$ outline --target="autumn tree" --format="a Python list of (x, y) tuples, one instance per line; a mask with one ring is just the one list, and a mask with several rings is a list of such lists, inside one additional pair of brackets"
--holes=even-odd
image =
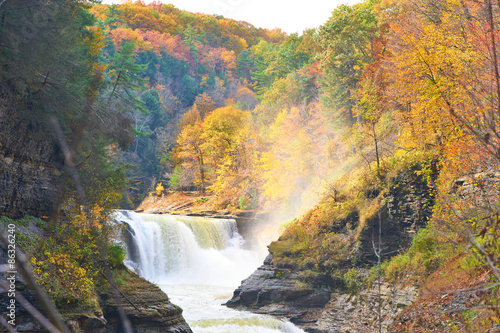
[(375, 51), (374, 44), (375, 38), (379, 31), (377, 17), (372, 11), (376, 1), (369, 0), (352, 6), (342, 5), (336, 8), (327, 22), (319, 28), (316, 38), (322, 50), (319, 55), (323, 67), (322, 94), (324, 105), (334, 111), (340, 121), (350, 124), (354, 122), (353, 106), (357, 104), (358, 81), (360, 81), (364, 67), (375, 59)]
[(206, 117), (209, 113), (215, 109), (214, 105), (216, 104), (213, 101), (210, 96), (205, 93), (202, 93), (195, 98), (195, 102), (194, 104), (200, 113), (200, 115), (202, 119)]
[(177, 140), (178, 148), (178, 157), (182, 162), (182, 167), (189, 172), (193, 172), (195, 175), (194, 180), (195, 184), (199, 185), (200, 193), (205, 193), (207, 177), (206, 170), (206, 155), (205, 148), (206, 140), (203, 135), (203, 127), (201, 121), (194, 124), (185, 126), (179, 135)]
[(205, 120), (203, 124), (204, 131), (203, 136), (205, 140), (204, 148), (207, 153), (207, 159), (211, 166), (214, 178), (212, 184), (209, 189), (219, 195), (221, 201), (233, 201), (246, 192), (248, 192), (251, 185), (251, 181), (248, 177), (248, 171), (252, 166), (250, 153), (248, 143), (251, 125), (251, 115), (247, 112), (236, 109), (233, 105), (214, 110)]
[(265, 133), (264, 139), (266, 143), (266, 148), (260, 155), (260, 160), (258, 164), (258, 173), (262, 180), (262, 193), (267, 205), (280, 205), (293, 196), (296, 200), (295, 205), (300, 199), (300, 193), (304, 192), (320, 177), (325, 175), (329, 165), (328, 142), (329, 140), (325, 124), (325, 120), (318, 109), (318, 105), (307, 107), (292, 107), (288, 109), (284, 109), (278, 114)]

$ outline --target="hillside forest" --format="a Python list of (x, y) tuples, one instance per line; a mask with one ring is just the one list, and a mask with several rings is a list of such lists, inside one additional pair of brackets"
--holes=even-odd
[[(479, 310), (481, 323), (467, 314), (449, 319), (459, 330), (467, 326), (470, 331), (499, 324), (498, 293), (500, 254), (498, 167), (500, 160), (500, 3), (489, 0), (367, 0), (335, 8), (325, 24), (298, 34), (260, 28), (220, 16), (188, 12), (160, 2), (127, 1), (119, 5), (106, 5), (96, 1), (58, 0), (0, 1), (0, 98), (35, 133), (58, 144), (56, 157), (64, 180), (53, 215), (31, 213), (46, 223), (51, 239), (36, 244), (24, 239), (26, 252), (31, 253), (35, 276), (59, 306), (94, 294), (101, 284), (104, 267), (94, 256), (103, 249), (111, 268), (118, 267), (124, 250), (109, 242), (111, 230), (106, 226), (113, 208), (134, 209), (146, 198), (159, 198), (175, 191), (197, 192), (199, 202), (215, 210), (287, 211), (286, 219), (303, 215), (282, 225), (280, 240), (270, 246), (279, 267), (298, 267), (308, 274), (328, 274), (355, 285), (368, 283), (373, 274), (350, 269), (364, 260), (350, 256), (349, 251), (359, 245), (364, 228), (387, 205), (386, 198), (399, 174), (411, 170), (432, 194), (425, 227), (417, 235), (411, 249), (384, 257), (380, 274), (394, 281), (423, 281), (443, 267), (481, 281), (486, 291)], [(332, 221), (346, 220), (354, 210), (360, 221), (346, 239), (337, 235)], [(71, 244), (59, 241), (68, 237), (80, 240)], [(4, 219), (23, 217), (13, 213)]]

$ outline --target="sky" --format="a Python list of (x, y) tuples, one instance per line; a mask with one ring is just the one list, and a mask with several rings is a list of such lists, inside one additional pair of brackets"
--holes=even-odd
[[(332, 11), (340, 4), (353, 4), (360, 1), (356, 0), (285, 0), (162, 0), (163, 3), (172, 3), (175, 7), (192, 12), (198, 12), (208, 14), (219, 14), (225, 17), (248, 22), (257, 27), (272, 29), (279, 28), (288, 33), (300, 33), (304, 30), (310, 28), (316, 28), (325, 23), (330, 16)], [(104, 0), (103, 3), (120, 3), (120, 0)], [(148, 3), (151, 1), (147, 0), (144, 2)]]

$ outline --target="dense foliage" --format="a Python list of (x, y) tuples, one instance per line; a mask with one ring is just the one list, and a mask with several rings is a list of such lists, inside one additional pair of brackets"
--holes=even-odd
[[(52, 231), (54, 242), (64, 235), (77, 238), (87, 245), (45, 244), (34, 250), (44, 253), (32, 261), (41, 283), (61, 299), (68, 300), (86, 296), (102, 268), (91, 258), (97, 254), (97, 237), (111, 208), (136, 206), (150, 192), (160, 196), (167, 190), (197, 190), (207, 196), (212, 208), (273, 209), (284, 206), (294, 214), (320, 191), (325, 192), (323, 199), (306, 214), (285, 226), (281, 239), (270, 246), (277, 265), (334, 276), (345, 275), (346, 284), (354, 279), (350, 266), (364, 261), (357, 252), (367, 228), (384, 208), (395, 177), (411, 169), (430, 187), (435, 203), (428, 228), (418, 234), (409, 250), (383, 266), (388, 278), (399, 279), (409, 270), (424, 278), (444, 265), (449, 258), (465, 257), (468, 269), (489, 270), (494, 278), (499, 279), (498, 165), (500, 161), (500, 140), (499, 5), (488, 0), (439, 1), (367, 0), (351, 6), (340, 5), (322, 27), (290, 35), (277, 30), (267, 30), (220, 16), (190, 13), (156, 1), (149, 4), (139, 1), (113, 5), (68, 0), (0, 2), (0, 88), (14, 98), (17, 112), (24, 117), (37, 119), (52, 139), (54, 129), (61, 128), (74, 160), (64, 171), (68, 207), (68, 225)], [(57, 265), (74, 275), (64, 284), (65, 276), (49, 282), (42, 269)], [(354, 215), (356, 223), (340, 233), (339, 222), (351, 223)], [(48, 255), (62, 259), (58, 263), (45, 260)], [(495, 305), (494, 296), (487, 301)]]

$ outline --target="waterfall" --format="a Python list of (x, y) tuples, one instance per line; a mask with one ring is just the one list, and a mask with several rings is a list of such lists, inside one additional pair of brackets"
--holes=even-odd
[(127, 247), (127, 257), (125, 263), (129, 268), (148, 280), (158, 284), (169, 296), (172, 301), (183, 308), (183, 315), (195, 333), (304, 333), (291, 323), (281, 319), (263, 315), (237, 311), (220, 305), (231, 297), (233, 290), (261, 264), (263, 257), (257, 253), (243, 248), (243, 239), (238, 233), (236, 220), (165, 215), (139, 214), (129, 211), (118, 211), (115, 219), (125, 224), (125, 240)]
[(261, 259), (255, 253), (242, 249), (243, 239), (238, 233), (235, 220), (184, 216), (141, 214), (128, 211), (121, 211), (116, 214), (119, 221), (126, 223), (126, 230), (127, 258), (125, 264), (140, 275), (150, 281), (158, 283), (199, 283), (208, 284), (215, 283), (220, 284), (239, 283), (242, 277), (249, 275), (259, 264)]

